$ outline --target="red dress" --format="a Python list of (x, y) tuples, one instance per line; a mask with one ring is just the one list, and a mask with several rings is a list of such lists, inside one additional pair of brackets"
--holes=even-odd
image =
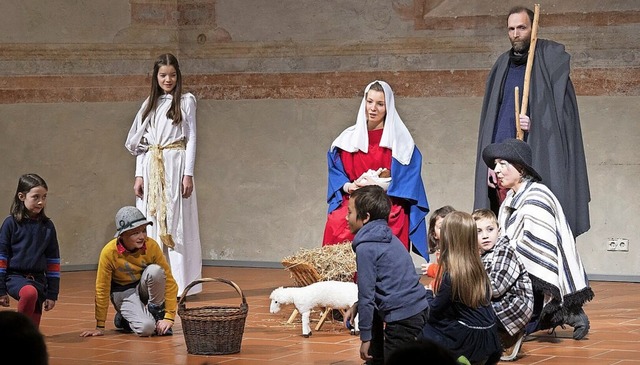
[[(361, 175), (371, 169), (376, 170), (382, 167), (391, 170), (392, 151), (387, 148), (378, 146), (384, 129), (376, 129), (378, 130), (368, 131), (369, 140), (368, 149), (368, 154), (360, 151), (352, 153), (340, 150), (340, 157), (347, 175), (351, 181), (358, 179)], [(343, 200), (340, 206), (328, 215), (323, 238), (323, 246), (336, 244), (353, 241), (354, 236), (349, 229), (347, 219), (347, 213), (349, 198), (349, 194), (343, 193)], [(409, 247), (409, 207), (403, 205), (403, 199), (396, 199), (392, 197), (392, 206), (389, 218), (389, 225), (393, 232), (408, 249)]]

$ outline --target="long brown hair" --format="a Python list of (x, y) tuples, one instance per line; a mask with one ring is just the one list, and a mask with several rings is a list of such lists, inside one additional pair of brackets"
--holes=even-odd
[(478, 252), (477, 233), (477, 227), (475, 221), (469, 213), (458, 211), (454, 211), (445, 216), (441, 229), (440, 250), (440, 265), (436, 279), (441, 282), (442, 276), (445, 272), (449, 273), (451, 279), (453, 300), (461, 302), (472, 309), (489, 304), (489, 280)]
[[(32, 189), (41, 185), (44, 189), (48, 190), (47, 182), (37, 174), (29, 173), (20, 176), (13, 202), (10, 209), (10, 213), (17, 222), (21, 222), (24, 218), (29, 216), (28, 211), (23, 201), (20, 199), (19, 194), (21, 193), (25, 195)], [(43, 208), (37, 217), (32, 217), (44, 221), (50, 219), (46, 216)]]
[(166, 117), (173, 120), (172, 124), (177, 125), (181, 123), (182, 119), (181, 111), (182, 79), (181, 72), (177, 58), (172, 53), (167, 53), (159, 56), (155, 62), (151, 82), (151, 90), (148, 103), (142, 115), (143, 120), (148, 116), (151, 111), (156, 109), (159, 97), (164, 94), (164, 90), (160, 86), (157, 77), (161, 66), (173, 66), (176, 71), (176, 84), (174, 88), (171, 92), (173, 98), (171, 106), (167, 112)]

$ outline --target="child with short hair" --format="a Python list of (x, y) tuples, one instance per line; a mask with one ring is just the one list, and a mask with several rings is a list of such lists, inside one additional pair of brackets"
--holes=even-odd
[(48, 189), (46, 182), (38, 174), (23, 174), (19, 179), (17, 188), (11, 208), (11, 213), (4, 221), (0, 229), (0, 305), (9, 307), (10, 296), (18, 300), (17, 311), (29, 317), (38, 329), (44, 307), (45, 312), (53, 309), (58, 298), (60, 282), (60, 259), (59, 246), (55, 227), (52, 221), (46, 216), (44, 211), (46, 206)]
[(410, 254), (399, 239), (394, 235), (388, 224), (388, 218), (391, 207), (390, 199), (382, 187), (375, 185), (360, 187), (353, 192), (349, 201), (347, 219), (350, 230), (355, 234), (352, 246), (356, 254), (358, 294), (358, 302), (345, 314), (345, 323), (352, 320), (359, 313), (359, 326), (361, 342), (360, 357), (368, 363), (383, 364), (395, 350), (404, 345), (415, 341), (425, 323), (426, 291), (420, 282)]
[(178, 287), (172, 275), (170, 267), (158, 243), (147, 235), (147, 226), (154, 223), (147, 220), (140, 210), (132, 206), (125, 206), (118, 211), (115, 218), (116, 228), (115, 238), (108, 242), (101, 251), (96, 278), (95, 315), (97, 323), (95, 330), (82, 332), (80, 337), (103, 336), (109, 301), (114, 305), (116, 312), (114, 323), (116, 328), (129, 332), (134, 332), (140, 336), (171, 335), (176, 313)]
[(488, 209), (479, 209), (474, 211), (472, 215), (477, 224), (477, 237), (481, 258), (491, 283), (492, 291), (492, 305), (498, 320), (498, 331), (504, 350), (504, 354), (501, 358), (502, 361), (510, 361), (516, 358), (522, 343), (525, 333), (525, 327), (532, 317), (534, 303), (532, 284), (524, 265), (519, 259), (506, 236), (499, 237), (499, 230), (497, 218), (494, 212)]
[(457, 357), (463, 356), (472, 363), (496, 364), (499, 360), (502, 350), (496, 328), (496, 316), (491, 306), (491, 290), (489, 281), (478, 252), (477, 227), (470, 213), (455, 211), (446, 215), (442, 223), (440, 245), (441, 253), (438, 274), (435, 279), (438, 283), (437, 287), (426, 289), (429, 306), (427, 313), (427, 322), (422, 332), (421, 338), (433, 341), (449, 350)]

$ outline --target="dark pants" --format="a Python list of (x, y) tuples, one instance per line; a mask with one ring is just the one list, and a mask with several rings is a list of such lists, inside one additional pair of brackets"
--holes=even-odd
[(42, 313), (42, 305), (46, 299), (47, 289), (47, 282), (44, 274), (22, 274), (9, 271), (6, 276), (6, 289), (8, 294), (15, 299), (19, 301), (20, 297), (19, 292), (25, 285), (32, 285), (37, 290), (38, 294), (35, 311), (37, 313)]
[(416, 341), (426, 322), (426, 312), (422, 311), (417, 314), (406, 319), (401, 320), (384, 324), (379, 316), (377, 311), (375, 311), (372, 329), (372, 337), (370, 349), (370, 353), (373, 357), (371, 364), (385, 364), (392, 352), (405, 345)]

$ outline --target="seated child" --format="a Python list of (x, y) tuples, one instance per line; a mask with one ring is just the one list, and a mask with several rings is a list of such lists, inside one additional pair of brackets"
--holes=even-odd
[(452, 206), (446, 205), (435, 210), (430, 216), (428, 228), (428, 232), (429, 254), (435, 254), (435, 261), (433, 262), (422, 264), (422, 274), (434, 279), (437, 274), (440, 251), (439, 247), (440, 233), (442, 221), (447, 214), (456, 210)]
[(177, 285), (172, 275), (170, 268), (158, 243), (147, 236), (146, 227), (152, 223), (134, 206), (125, 206), (117, 212), (115, 220), (117, 230), (114, 238), (105, 245), (100, 254), (96, 279), (95, 316), (97, 323), (95, 330), (82, 332), (80, 337), (103, 336), (109, 301), (113, 303), (116, 310), (114, 322), (116, 328), (133, 332), (140, 336), (171, 335), (177, 304)]
[(498, 239), (499, 231), (497, 219), (493, 211), (486, 209), (478, 209), (471, 214), (476, 222), (478, 235), (478, 243), (482, 260), (491, 283), (492, 291), (492, 305), (498, 320), (498, 332), (505, 352), (501, 358), (502, 361), (510, 361), (515, 359), (518, 353), (525, 334), (525, 327), (531, 318), (533, 311), (533, 293), (532, 284), (524, 265), (518, 258), (514, 250), (510, 245), (507, 237), (503, 236)]
[(356, 314), (359, 314), (359, 326), (361, 343), (360, 352), (361, 359), (373, 364), (382, 364), (387, 362), (390, 355), (397, 349), (406, 344), (415, 342), (425, 322), (426, 292), (415, 269), (411, 256), (402, 243), (393, 233), (387, 222), (391, 206), (390, 200), (383, 188), (375, 184), (356, 189), (349, 200), (347, 220), (351, 232), (355, 234), (352, 246), (356, 254), (358, 294), (358, 302), (345, 313), (345, 324), (352, 321)]
[(442, 223), (440, 245), (441, 253), (438, 274), (434, 281), (438, 284), (426, 290), (429, 307), (427, 311), (427, 321), (422, 332), (421, 339), (430, 340), (451, 351), (456, 358), (463, 356), (471, 363), (495, 364), (499, 361), (502, 350), (496, 327), (496, 316), (491, 306), (491, 289), (489, 280), (478, 253), (477, 226), (469, 213), (455, 211), (446, 215)]

